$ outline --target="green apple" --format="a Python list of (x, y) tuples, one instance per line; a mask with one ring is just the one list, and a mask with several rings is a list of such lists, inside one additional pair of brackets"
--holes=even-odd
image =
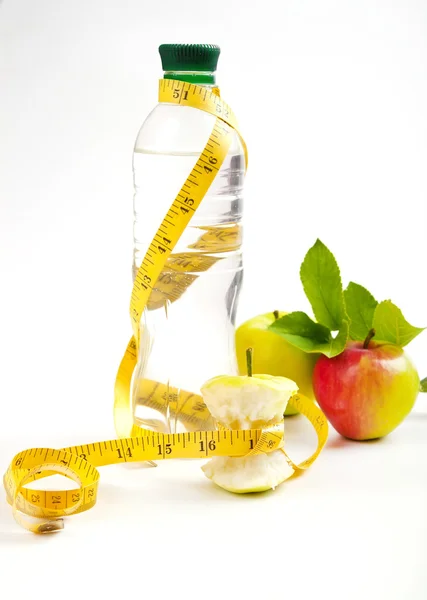
[[(319, 355), (306, 353), (293, 346), (280, 336), (267, 329), (275, 319), (284, 316), (285, 312), (275, 311), (257, 316), (240, 325), (236, 331), (236, 349), (239, 372), (242, 376), (246, 374), (246, 348), (253, 347), (253, 372), (286, 377), (296, 382), (302, 394), (313, 400), (314, 396), (312, 383), (313, 369)], [(292, 415), (298, 412), (289, 404), (284, 415)]]

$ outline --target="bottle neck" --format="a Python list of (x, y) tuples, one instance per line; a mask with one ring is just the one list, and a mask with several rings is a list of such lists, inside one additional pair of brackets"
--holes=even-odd
[(165, 71), (163, 77), (165, 79), (178, 80), (206, 87), (215, 87), (216, 81), (215, 72), (201, 72), (179, 71)]

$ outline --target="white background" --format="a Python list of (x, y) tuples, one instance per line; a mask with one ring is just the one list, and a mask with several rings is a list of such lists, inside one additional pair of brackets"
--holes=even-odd
[[(131, 283), (132, 223), (132, 148), (139, 126), (156, 101), (157, 79), (162, 75), (157, 47), (162, 42), (217, 42), (222, 48), (218, 74), (222, 95), (237, 112), (250, 152), (245, 211), (245, 280), (237, 321), (265, 311), (308, 309), (297, 275), (305, 251), (320, 237), (337, 255), (344, 281), (362, 282), (379, 300), (391, 298), (414, 325), (427, 325), (425, 260), (427, 255), (427, 3), (423, 0), (198, 0), (72, 0), (4, 0), (0, 7), (0, 463), (2, 473), (15, 452), (33, 445), (57, 447), (113, 437), (112, 392), (116, 369), (130, 331), (127, 309)], [(264, 597), (422, 600), (426, 597), (427, 520), (426, 516), (427, 398), (420, 397), (413, 413), (398, 430), (379, 443), (361, 444), (346, 443), (333, 432), (326, 450), (307, 475), (288, 482), (272, 494), (254, 497), (235, 497), (213, 487), (192, 463), (166, 463), (155, 469), (106, 468), (102, 472), (99, 505), (91, 512), (68, 520), (64, 533), (42, 538), (27, 534), (14, 523), (8, 505), (0, 502), (0, 585), (10, 585), (14, 597), (62, 598), (111, 592), (142, 595), (157, 587), (161, 598), (175, 590), (185, 591), (187, 597)], [(427, 332), (408, 348), (423, 376), (427, 374)], [(297, 418), (289, 425), (291, 442), (303, 428)]]

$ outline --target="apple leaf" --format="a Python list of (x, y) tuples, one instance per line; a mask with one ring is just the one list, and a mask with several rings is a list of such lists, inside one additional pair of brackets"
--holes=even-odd
[(420, 391), (424, 393), (427, 393), (427, 377), (425, 377), (420, 383)]
[(375, 336), (377, 340), (388, 342), (404, 347), (408, 344), (425, 329), (412, 326), (406, 321), (400, 309), (389, 300), (387, 300), (378, 304), (375, 310), (372, 326), (375, 330)]
[(344, 292), (344, 295), (347, 314), (350, 320), (350, 338), (354, 340), (364, 340), (372, 327), (374, 313), (378, 303), (368, 290), (362, 286), (351, 281)]
[(339, 354), (343, 351), (347, 341), (349, 332), (349, 326), (347, 321), (343, 319), (338, 335), (334, 338), (328, 328), (321, 324), (314, 322), (308, 315), (303, 312), (297, 311), (286, 315), (274, 321), (269, 327), (269, 329), (284, 338), (291, 344), (307, 353), (322, 353), (329, 357), (335, 356)]
[(322, 353), (329, 357), (337, 356), (339, 354), (344, 350), (346, 345), (349, 338), (349, 321), (343, 318), (340, 329), (338, 333), (333, 339), (331, 334), (331, 340), (330, 344), (329, 353), (322, 351)]
[(339, 267), (332, 253), (318, 238), (315, 243), (308, 251), (304, 259), (300, 269), (300, 277), (306, 295), (312, 307), (313, 312), (318, 322), (333, 331), (338, 331), (341, 327), (342, 321), (346, 317), (343, 291)]

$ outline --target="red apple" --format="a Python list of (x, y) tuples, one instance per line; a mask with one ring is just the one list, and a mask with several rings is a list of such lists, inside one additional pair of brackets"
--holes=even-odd
[(314, 369), (313, 378), (313, 388), (318, 403), (332, 425), (341, 435), (354, 440), (365, 440), (383, 437), (395, 429), (410, 412), (414, 404), (420, 388), (419, 376), (412, 362), (401, 348), (392, 344), (371, 341), (366, 349), (362, 342), (350, 342), (344, 351), (334, 358), (320, 357)]

